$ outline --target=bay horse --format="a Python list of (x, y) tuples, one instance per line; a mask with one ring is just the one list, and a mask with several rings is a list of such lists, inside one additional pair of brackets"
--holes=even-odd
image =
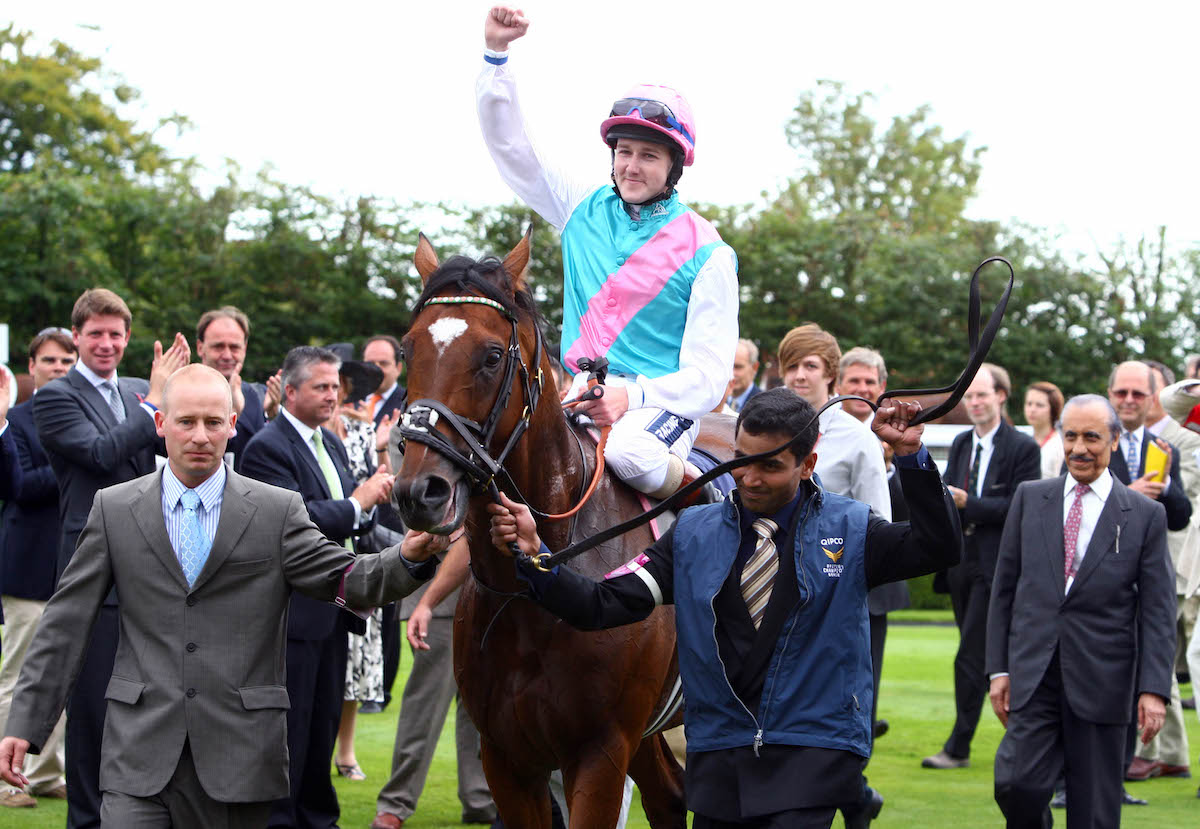
[[(654, 829), (684, 829), (686, 821), (681, 770), (661, 734), (642, 735), (662, 709), (678, 677), (673, 607), (660, 607), (641, 623), (603, 632), (579, 632), (520, 595), (526, 586), (516, 577), (514, 561), (491, 544), (486, 486), (491, 482), (548, 515), (567, 511), (579, 498), (593, 471), (595, 442), (574, 430), (563, 415), (548, 356), (541, 344), (541, 319), (526, 280), (529, 252), (529, 233), (503, 260), (454, 257), (441, 265), (431, 244), (422, 234), (413, 260), (424, 286), (402, 346), (407, 369), (409, 408), (401, 431), (407, 438), (392, 497), (409, 528), (445, 534), (468, 530), (472, 574), (461, 591), (454, 627), (454, 670), (462, 700), (480, 733), (484, 771), (500, 814), (509, 829), (550, 829), (548, 778), (553, 769), (562, 769), (572, 829), (612, 829), (618, 818), (626, 773), (638, 784), (646, 817)], [(538, 533), (552, 551), (642, 511), (635, 492), (606, 473), (585, 508), (571, 522), (539, 520)], [(654, 541), (644, 526), (572, 560), (569, 567), (595, 580), (621, 566)]]

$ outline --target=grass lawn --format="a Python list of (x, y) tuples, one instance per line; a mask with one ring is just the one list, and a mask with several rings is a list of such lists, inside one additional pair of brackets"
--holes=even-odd
[[(890, 721), (891, 730), (879, 742), (867, 774), (872, 784), (885, 794), (886, 803), (876, 827), (999, 827), (1004, 824), (992, 798), (992, 759), (1003, 731), (987, 705), (973, 748), (972, 766), (965, 770), (935, 771), (919, 768), (920, 759), (940, 749), (954, 717), (951, 668), (957, 637), (954, 627), (923, 625), (894, 625), (889, 632), (879, 715)], [(369, 780), (352, 784), (338, 778), (337, 787), (342, 806), (342, 828), (365, 829), (373, 817), (375, 796), (388, 774), (397, 712), (392, 708), (383, 714), (359, 717), (358, 756)], [(1124, 808), (1123, 826), (1159, 829), (1200, 826), (1200, 802), (1195, 795), (1200, 776), (1193, 780), (1159, 780), (1128, 784), (1130, 791), (1151, 801), (1149, 806)], [(454, 770), (453, 713), (443, 734), (419, 809), (406, 826), (415, 829), (452, 829), (461, 825)], [(55, 828), (65, 826), (65, 804), (43, 800), (37, 809), (2, 810), (0, 827)], [(1200, 721), (1193, 712), (1186, 713), (1193, 758), (1200, 743)], [(647, 827), (637, 803), (629, 827)], [(1056, 812), (1057, 825), (1066, 825), (1063, 812)], [(402, 672), (411, 664), (406, 655)]]

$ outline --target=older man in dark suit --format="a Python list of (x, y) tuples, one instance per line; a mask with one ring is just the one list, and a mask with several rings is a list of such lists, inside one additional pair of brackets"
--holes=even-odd
[[(403, 367), (401, 345), (393, 335), (377, 334), (366, 341), (363, 351), (363, 360), (373, 364), (383, 372), (383, 378), (375, 391), (364, 402), (375, 426), (379, 427), (384, 417), (402, 412), (406, 406), (407, 391), (399, 382)], [(365, 713), (378, 713), (389, 705), (392, 697), (391, 692), (400, 663), (401, 639), (399, 626), (400, 614), (395, 603), (382, 608), (381, 630), (384, 682), (384, 703), (364, 702), (361, 710)], [(389, 503), (381, 506), (380, 520), (391, 529), (403, 530), (402, 522)]]
[(244, 381), (241, 376), (247, 352), (250, 329), (250, 322), (247, 315), (232, 305), (204, 312), (197, 324), (196, 349), (200, 362), (220, 372), (231, 384), (234, 410), (237, 415), (236, 433), (228, 442), (227, 451), (237, 469), (241, 455), (250, 439), (265, 423), (263, 399), (253, 384)]
[(1068, 475), (1021, 485), (1013, 501), (1000, 545), (989, 614), (986, 661), (993, 709), (1007, 729), (995, 759), (995, 797), (1010, 827), (1050, 827), (1049, 801), (1054, 780), (1065, 770), (1068, 827), (1117, 827), (1120, 823), (1125, 734), (1135, 706), (1143, 741), (1149, 741), (1162, 726), (1174, 659), (1175, 615), (1174, 573), (1166, 543), (1166, 518), (1163, 506), (1134, 493), (1111, 473), (1110, 456), (1119, 446), (1120, 425), (1115, 411), (1101, 396), (1084, 394), (1068, 402), (1061, 416)]
[(165, 469), (98, 493), (75, 555), (45, 613), (24, 668), (0, 753), (0, 777), (20, 785), (25, 755), (41, 748), (84, 657), (87, 630), (111, 586), (128, 599), (120, 607), (122, 638), (107, 690), (109, 713), (102, 753), (103, 826), (151, 828), (257, 829), (266, 823), (272, 799), (288, 792), (285, 710), (304, 703), (291, 698), (284, 684), (284, 621), (289, 595), (294, 589), (323, 604), (341, 598), (356, 609), (403, 596), (431, 574), (435, 565), (423, 562), (443, 543), (415, 535), (381, 554), (359, 559), (313, 526), (298, 494), (243, 478), (221, 462), (234, 420), (229, 383), (215, 370), (196, 364), (173, 374), (156, 419), (170, 461)]
[(1005, 419), (1005, 404), (1012, 391), (1008, 373), (1000, 366), (983, 363), (963, 398), (974, 429), (959, 434), (952, 443), (945, 479), (960, 513), (964, 539), (963, 561), (948, 572), (948, 583), (960, 640), (954, 663), (956, 718), (950, 735), (939, 753), (922, 759), (922, 767), (939, 769), (961, 768), (969, 765), (970, 747), (988, 690), (988, 680), (983, 666), (989, 601), (1002, 529), (1015, 491), (1020, 483), (1040, 478), (1040, 448), (1032, 438), (1014, 429)]
[[(98, 490), (154, 471), (159, 443), (153, 420), (167, 377), (191, 358), (188, 344), (180, 333), (166, 353), (158, 342), (149, 381), (118, 376), (117, 371), (130, 337), (132, 317), (123, 299), (107, 289), (90, 289), (78, 298), (71, 313), (72, 335), (80, 359), (66, 375), (43, 386), (33, 400), (33, 419), (58, 483), (61, 530), (57, 566), (59, 574), (68, 566)], [(68, 827), (86, 829), (100, 825), (99, 769), (105, 712), (105, 693), (118, 642), (117, 595), (110, 591), (99, 612), (82, 668), (67, 707), (66, 770), (68, 793)]]
[(363, 351), (363, 360), (375, 365), (383, 371), (383, 378), (375, 392), (369, 396), (365, 402), (374, 423), (378, 426), (382, 418), (404, 408), (406, 400), (406, 390), (399, 382), (403, 367), (401, 346), (398, 340), (391, 335), (381, 334), (372, 337), (366, 341)]
[[(6, 486), (0, 487), (0, 498), (6, 501), (0, 533), (0, 600), (3, 604), (5, 658), (0, 665), (0, 724), (7, 719), (13, 691), (27, 650), (45, 606), (55, 587), (59, 527), (57, 482), (34, 426), (31, 400), (18, 405), (5, 415), (9, 400), (6, 388), (0, 394), (0, 467)], [(63, 733), (66, 718), (60, 718), (40, 756), (34, 758), (26, 771), (30, 782), (27, 793), (7, 786), (0, 790), (0, 806), (29, 807), (38, 804), (31, 795), (65, 798)], [(64, 376), (77, 360), (77, 353), (69, 331), (59, 328), (47, 328), (34, 337), (29, 346), (29, 370), (34, 382), (34, 393), (52, 380)]]
[[(343, 443), (335, 434), (320, 426), (335, 413), (341, 360), (327, 349), (302, 346), (291, 349), (284, 361), (282, 379), (284, 401), (279, 414), (253, 437), (243, 453), (241, 471), (249, 477), (300, 493), (313, 523), (329, 538), (353, 549), (351, 537), (371, 529), (375, 508), (389, 497), (393, 478), (382, 468), (355, 489)], [(291, 766), (290, 799), (277, 803), (270, 826), (327, 829), (336, 826), (340, 808), (330, 778), (330, 763), (342, 707), (347, 653), (347, 617), (328, 603), (297, 595), (292, 598), (288, 615), (287, 684), (291, 705), (288, 714), (288, 746)], [(361, 624), (352, 632), (363, 632)]]

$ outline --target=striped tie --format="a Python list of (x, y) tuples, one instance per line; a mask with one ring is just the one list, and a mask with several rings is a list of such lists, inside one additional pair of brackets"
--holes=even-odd
[(126, 418), (125, 408), (115, 381), (108, 380), (101, 383), (104, 393), (108, 405), (118, 423), (123, 423)]
[(779, 527), (775, 522), (765, 518), (760, 518), (754, 521), (752, 528), (759, 538), (754, 552), (744, 565), (741, 581), (741, 591), (755, 628), (759, 628), (769, 600), (774, 579), (778, 569), (778, 561), (773, 537)]

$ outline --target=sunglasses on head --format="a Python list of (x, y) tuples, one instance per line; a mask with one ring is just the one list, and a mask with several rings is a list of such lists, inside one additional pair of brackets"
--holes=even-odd
[(670, 108), (660, 102), (655, 100), (635, 98), (624, 98), (615, 102), (610, 113), (610, 117), (626, 117), (636, 110), (642, 119), (666, 128), (675, 130), (685, 137), (689, 142), (694, 144), (694, 139), (676, 118)]

